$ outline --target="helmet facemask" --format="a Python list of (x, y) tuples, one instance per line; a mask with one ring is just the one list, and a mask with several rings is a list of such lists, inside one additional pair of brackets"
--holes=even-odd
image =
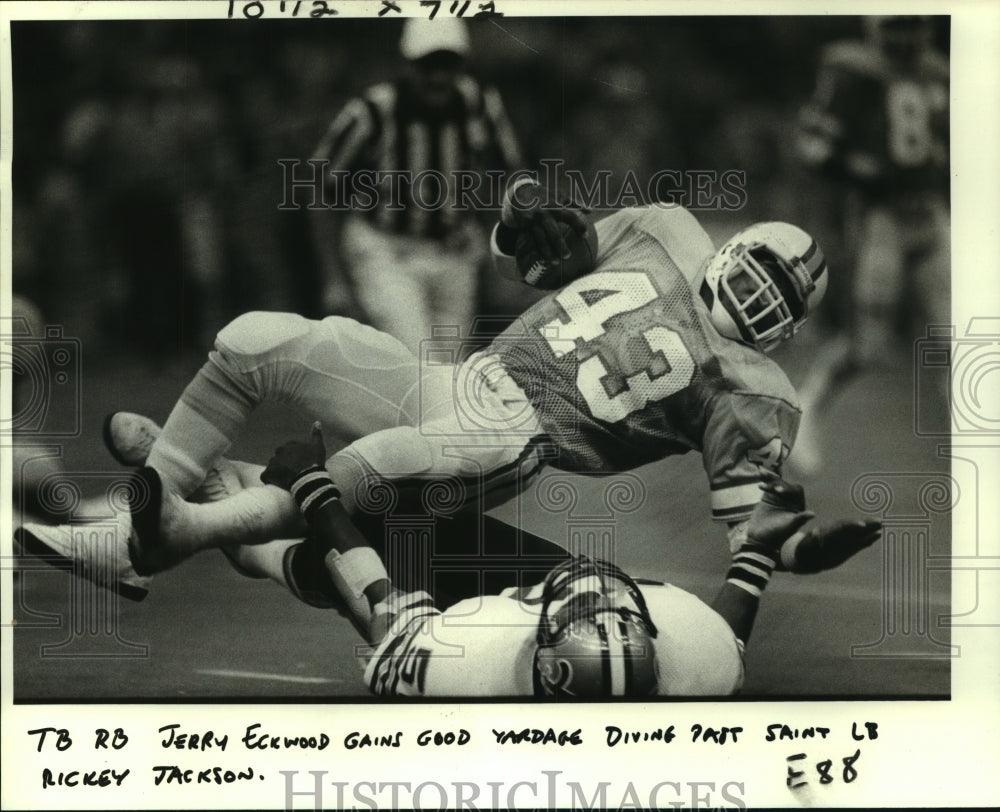
[[(732, 254), (733, 267), (719, 279), (719, 294), (723, 305), (727, 310), (746, 340), (764, 352), (768, 352), (784, 340), (793, 336), (796, 330), (792, 312), (776, 281), (777, 275), (767, 269), (759, 258), (744, 246), (738, 246)], [(773, 267), (773, 260), (763, 260)]]
[(614, 565), (584, 557), (577, 557), (550, 572), (543, 589), (543, 605), (536, 638), (537, 647), (534, 662), (535, 695), (569, 697), (646, 696), (655, 694), (658, 684), (658, 665), (652, 640), (658, 635), (641, 593), (633, 580)]
[(788, 224), (768, 223), (750, 227), (727, 242), (709, 261), (701, 293), (713, 324), (720, 334), (766, 353), (794, 335), (805, 322), (811, 308), (821, 299), (826, 286), (825, 262), (819, 249), (806, 233)]

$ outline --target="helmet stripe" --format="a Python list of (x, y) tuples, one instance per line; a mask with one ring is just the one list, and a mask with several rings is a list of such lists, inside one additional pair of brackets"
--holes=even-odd
[(624, 653), (623, 662), (625, 687), (624, 694), (630, 694), (633, 683), (633, 641), (629, 635), (628, 624), (622, 617), (619, 621), (619, 630), (623, 643)]
[(601, 641), (601, 663), (603, 695), (613, 695), (613, 668), (611, 660), (608, 636), (606, 628), (603, 623), (595, 619), (595, 621)]
[(827, 265), (825, 258), (818, 261), (814, 261), (814, 267), (807, 266), (807, 269), (814, 281), (818, 280), (827, 269)]
[(623, 645), (622, 625), (619, 620), (618, 633), (607, 635), (607, 649), (609, 653), (610, 669), (610, 694), (614, 696), (625, 696), (627, 688), (625, 665), (627, 658), (627, 651)]
[(799, 261), (804, 265), (812, 280), (816, 280), (822, 273), (825, 269), (826, 264), (824, 255), (819, 249), (817, 242), (814, 239), (807, 250), (802, 256)]

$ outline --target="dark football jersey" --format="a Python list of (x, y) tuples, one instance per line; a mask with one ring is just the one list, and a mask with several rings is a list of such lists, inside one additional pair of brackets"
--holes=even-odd
[(598, 474), (628, 470), (669, 455), (701, 450), (711, 487), (713, 518), (729, 520), (745, 519), (759, 499), (759, 464), (777, 468), (792, 446), (800, 415), (794, 391), (781, 369), (764, 354), (719, 335), (698, 292), (708, 258), (715, 252), (711, 239), (686, 209), (655, 207), (623, 209), (597, 224), (599, 247), (596, 270), (537, 302), (492, 344), (491, 350), (533, 403), (540, 423), (559, 449), (558, 467), (581, 473)]
[[(912, 67), (902, 67), (887, 58), (875, 45), (862, 42), (842, 42), (829, 45), (822, 54), (816, 89), (801, 118), (806, 142), (812, 145), (816, 156), (850, 177), (873, 184), (873, 190), (900, 196), (923, 190), (946, 191), (948, 182), (949, 116), (948, 110), (949, 80), (947, 61), (934, 51), (927, 51)], [(870, 168), (859, 172), (859, 166)]]

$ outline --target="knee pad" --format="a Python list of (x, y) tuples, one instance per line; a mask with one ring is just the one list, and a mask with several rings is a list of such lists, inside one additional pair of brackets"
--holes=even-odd
[(359, 509), (363, 512), (377, 511), (389, 508), (385, 501), (396, 503), (399, 495), (391, 492), (396, 488), (392, 481), (399, 479), (407, 480), (434, 472), (435, 458), (433, 445), (417, 429), (410, 427), (398, 427), (377, 432), (362, 438), (327, 460), (327, 469), (340, 491), (345, 509), (352, 513)]

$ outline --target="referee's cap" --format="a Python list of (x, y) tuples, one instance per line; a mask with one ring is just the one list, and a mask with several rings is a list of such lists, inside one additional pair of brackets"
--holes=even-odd
[(415, 60), (437, 51), (449, 51), (464, 57), (468, 55), (470, 46), (468, 30), (463, 20), (456, 18), (443, 18), (435, 20), (420, 18), (409, 18), (405, 21), (400, 44), (400, 49), (403, 57), (409, 60)]

